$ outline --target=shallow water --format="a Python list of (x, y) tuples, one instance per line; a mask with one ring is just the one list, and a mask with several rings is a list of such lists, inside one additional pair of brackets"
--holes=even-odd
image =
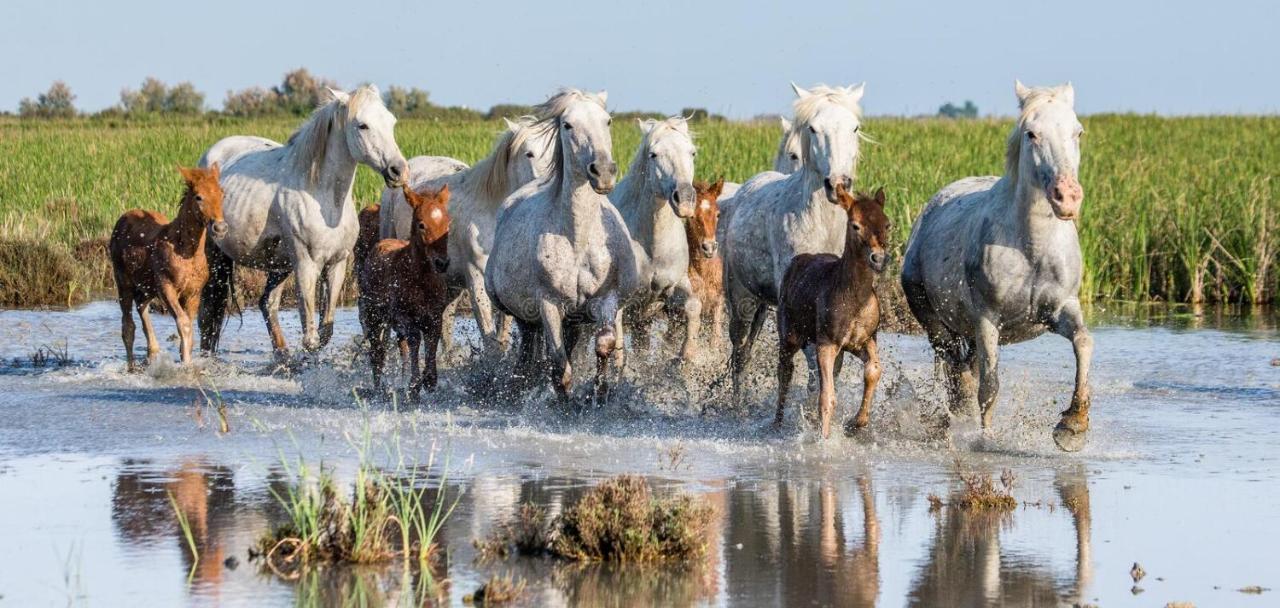
[[(1073, 363), (1067, 341), (1051, 336), (1002, 350), (1002, 389), (994, 434), (986, 437), (961, 420), (939, 439), (928, 352), (922, 337), (882, 336), (886, 368), (869, 437), (819, 441), (799, 410), (806, 390), (797, 383), (784, 431), (771, 431), (773, 385), (767, 348), (756, 358), (759, 377), (749, 411), (725, 409), (716, 382), (719, 358), (708, 354), (685, 380), (635, 355), (633, 372), (603, 409), (568, 413), (545, 395), (516, 396), (500, 391), (502, 375), (455, 364), (442, 373), (442, 389), (416, 408), (354, 400), (349, 388), (364, 376), (350, 339), (357, 333), (354, 310), (341, 311), (335, 344), (295, 376), (272, 376), (264, 332), (255, 314), (230, 322), (225, 362), (201, 362), (201, 377), (161, 361), (145, 374), (125, 375), (115, 305), (100, 302), (71, 312), (0, 311), (0, 535), (8, 549), (0, 559), (0, 605), (247, 605), (409, 604), (425, 585), (397, 568), (329, 568), (297, 581), (284, 581), (248, 562), (246, 549), (282, 513), (271, 491), (282, 481), (281, 457), (328, 464), (348, 480), (359, 459), (352, 443), (367, 429), (377, 446), (394, 446), (408, 460), (448, 459), (446, 493), (463, 497), (443, 533), (448, 557), (446, 603), (457, 604), (491, 574), (512, 572), (530, 582), (525, 605), (1061, 605), (1150, 606), (1178, 600), (1205, 606), (1275, 606), (1277, 590), (1249, 596), (1235, 590), (1252, 584), (1280, 589), (1274, 554), (1280, 529), (1280, 386), (1280, 339), (1273, 318), (1096, 315), (1093, 430), (1084, 452), (1063, 455), (1048, 434), (1069, 395)], [(538, 557), (477, 564), (471, 540), (485, 537), (527, 501), (558, 509), (602, 478), (621, 473), (643, 473), (661, 490), (702, 495), (718, 509), (706, 563), (682, 569), (577, 567)], [(928, 495), (946, 496), (957, 487), (956, 463), (969, 470), (1016, 473), (1014, 496), (1025, 504), (1003, 518), (930, 507)], [(213, 412), (194, 407), (199, 384), (228, 402), (231, 433), (220, 436)], [(190, 522), (202, 552), (194, 569), (169, 501), (169, 492)], [(42, 346), (60, 353), (64, 344), (72, 364), (34, 367), (28, 355)], [(846, 407), (861, 390), (855, 361), (843, 375), (839, 402)], [(1148, 572), (1137, 595), (1127, 571), (1135, 560)], [(297, 337), (296, 316), (286, 315), (286, 336)], [(172, 335), (172, 322), (160, 318), (160, 336)], [(460, 342), (467, 342), (469, 326), (460, 323)]]

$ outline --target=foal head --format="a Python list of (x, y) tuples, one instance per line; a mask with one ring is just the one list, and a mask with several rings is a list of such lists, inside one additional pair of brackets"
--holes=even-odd
[(215, 240), (225, 237), (228, 229), (223, 217), (222, 204), (223, 192), (219, 183), (220, 169), (218, 164), (214, 163), (209, 169), (178, 167), (186, 183), (186, 188), (181, 205), (194, 211)]
[(1027, 87), (1015, 80), (1015, 92), (1018, 98), (1021, 112), (1016, 126), (1009, 139), (1006, 160), (1006, 173), (1026, 186), (1041, 190), (1049, 202), (1055, 217), (1064, 220), (1073, 220), (1078, 216), (1084, 194), (1078, 179), (1080, 156), (1080, 140), (1084, 130), (1074, 111), (1074, 89), (1070, 83), (1054, 87)]
[(714, 258), (718, 251), (718, 245), (716, 239), (716, 233), (719, 213), (718, 200), (724, 186), (724, 179), (720, 178), (713, 185), (702, 181), (695, 181), (694, 186), (697, 200), (693, 216), (688, 221), (688, 230), (692, 237), (691, 242), (697, 242), (701, 257), (708, 258)]
[(864, 246), (860, 249), (865, 249), (869, 266), (877, 273), (883, 271), (888, 262), (888, 235), (892, 225), (884, 211), (885, 195), (883, 188), (878, 189), (873, 196), (861, 192), (851, 196), (842, 186), (837, 188), (838, 204), (847, 212), (848, 222), (846, 239), (855, 239)]
[(436, 272), (442, 273), (447, 270), (449, 263), (447, 247), (447, 238), (450, 226), (450, 219), (447, 206), (450, 196), (449, 185), (442, 186), (438, 191), (418, 193), (406, 184), (402, 187), (407, 201), (413, 212), (413, 226), (410, 238), (411, 247), (431, 261)]

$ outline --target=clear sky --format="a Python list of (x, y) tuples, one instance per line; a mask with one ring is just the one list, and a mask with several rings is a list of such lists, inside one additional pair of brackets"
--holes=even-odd
[(556, 0), (418, 2), (231, 0), (212, 2), (4, 0), (0, 4), (0, 108), (16, 109), (19, 99), (42, 91), (57, 78), (73, 87), (80, 108), (95, 110), (118, 103), (120, 90), (153, 75), (169, 83), (192, 80), (212, 108), (220, 107), (227, 90), (278, 83), (284, 71), (302, 66), (347, 86), (362, 82), (416, 86), (429, 90), (437, 103), (486, 109), (494, 103), (539, 101), (560, 85), (609, 90), (611, 109), (674, 111), (696, 105), (734, 117), (787, 111), (791, 94), (787, 83), (868, 84), (864, 106), (870, 114), (932, 114), (943, 102), (973, 99), (984, 114), (1013, 112), (1012, 80), (1016, 77), (1031, 85), (1074, 81), (1080, 112), (1137, 111), (1167, 114), (1272, 113), (1280, 110), (1280, 7), (1275, 0), (1222, 0), (930, 1), (910, 0), (779, 2), (696, 0), (617, 3)]

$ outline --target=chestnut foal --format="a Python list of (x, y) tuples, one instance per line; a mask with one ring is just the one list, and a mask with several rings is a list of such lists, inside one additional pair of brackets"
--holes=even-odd
[(794, 354), (809, 344), (815, 344), (820, 375), (819, 405), (823, 438), (828, 437), (835, 404), (834, 372), (839, 357), (845, 350), (856, 355), (864, 362), (864, 387), (861, 408), (844, 426), (849, 434), (868, 425), (875, 388), (881, 374), (876, 338), (880, 317), (879, 303), (874, 288), (875, 275), (883, 270), (887, 261), (886, 247), (890, 223), (884, 212), (885, 195), (882, 187), (873, 197), (860, 193), (855, 198), (839, 186), (837, 192), (839, 204), (847, 213), (848, 221), (843, 255), (839, 257), (829, 254), (802, 254), (793, 258), (784, 275), (780, 293), (777, 321), (779, 334), (778, 403), (775, 426), (782, 423), (786, 397), (794, 370)]
[(116, 223), (109, 241), (109, 252), (122, 315), (122, 338), (130, 371), (136, 370), (133, 352), (135, 329), (130, 307), (136, 307), (147, 342), (147, 364), (153, 363), (160, 349), (149, 315), (152, 300), (160, 298), (173, 316), (179, 333), (181, 363), (189, 364), (193, 344), (192, 321), (197, 316), (201, 292), (209, 277), (209, 268), (205, 253), (206, 229), (218, 237), (226, 234), (227, 226), (223, 219), (222, 204), (223, 193), (219, 183), (219, 168), (216, 163), (208, 169), (178, 167), (187, 185), (177, 217), (170, 223), (161, 213), (136, 209), (125, 212)]
[[(363, 261), (357, 260), (360, 318), (370, 350), (370, 359), (375, 387), (380, 387), (387, 347), (388, 332), (393, 329), (400, 340), (408, 342), (410, 378), (407, 394), (410, 399), (416, 401), (423, 386), (430, 390), (435, 388), (437, 381), (436, 352), (441, 337), (442, 315), (449, 302), (445, 272), (448, 266), (447, 237), (450, 225), (447, 205), (450, 195), (447, 185), (435, 192), (421, 194), (404, 185), (405, 198), (413, 213), (410, 240), (384, 239), (378, 242)], [(419, 345), (425, 343), (425, 379), (418, 363)]]
[(718, 252), (716, 235), (719, 213), (718, 199), (725, 183), (722, 177), (713, 184), (695, 180), (696, 202), (694, 215), (686, 221), (686, 232), (689, 254), (689, 265), (688, 272), (694, 296), (702, 303), (703, 326), (709, 336), (709, 343), (714, 346), (721, 345), (723, 338), (723, 264)]

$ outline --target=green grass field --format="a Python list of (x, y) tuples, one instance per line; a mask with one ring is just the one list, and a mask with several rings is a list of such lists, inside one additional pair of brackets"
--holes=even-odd
[[(1277, 273), (1272, 271), (1280, 248), (1280, 184), (1275, 177), (1280, 160), (1280, 117), (1218, 117), (1164, 118), (1128, 115), (1103, 115), (1082, 118), (1087, 129), (1081, 178), (1087, 194), (1080, 229), (1086, 268), (1085, 296), (1092, 299), (1268, 302), (1277, 291)], [(131, 207), (155, 208), (172, 215), (182, 188), (175, 165), (195, 163), (202, 151), (222, 136), (251, 133), (283, 141), (300, 120), (295, 118), (245, 120), (201, 118), (139, 122), (80, 119), (48, 122), (0, 118), (0, 305), (58, 304), (100, 295), (106, 287), (96, 249), (83, 243), (106, 238), (118, 214)], [(931, 195), (947, 183), (965, 176), (999, 174), (1011, 121), (872, 118), (866, 122), (865, 133), (879, 143), (864, 145), (857, 184), (860, 190), (885, 186), (900, 248), (905, 241), (912, 220)], [(696, 163), (699, 177), (742, 181), (770, 167), (778, 136), (777, 123), (712, 123), (695, 124), (700, 152)], [(405, 155), (447, 155), (472, 163), (487, 153), (501, 122), (441, 122), (401, 120), (396, 135)], [(621, 167), (629, 162), (639, 138), (636, 126), (618, 121), (614, 128), (615, 153)], [(361, 204), (378, 200), (381, 181), (371, 170), (361, 168), (354, 195)], [(68, 278), (35, 294), (22, 295), (30, 273)], [(42, 271), (43, 262), (56, 259), (98, 269), (92, 273)]]

